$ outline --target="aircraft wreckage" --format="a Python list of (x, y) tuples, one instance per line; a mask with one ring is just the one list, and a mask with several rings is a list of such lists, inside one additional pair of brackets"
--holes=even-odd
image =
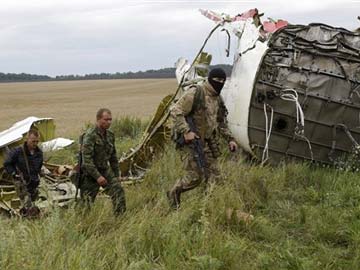
[(231, 37), (237, 42), (233, 58), (233, 68), (222, 93), (228, 112), (228, 124), (240, 146), (253, 158), (261, 162), (278, 163), (282, 160), (304, 160), (331, 165), (338, 159), (358, 148), (360, 139), (360, 33), (319, 23), (304, 25), (294, 25), (282, 20), (261, 22), (261, 15), (256, 8), (234, 17), (205, 10), (199, 10), (203, 15), (217, 24), (209, 34), (194, 61), (190, 63), (181, 57), (176, 64), (176, 75), (179, 85), (175, 94), (164, 98), (138, 146), (120, 161), (122, 175), (141, 175), (148, 164), (149, 157), (161, 149), (164, 142), (170, 138), (170, 131), (168, 124), (169, 108), (191, 84), (200, 82), (205, 79), (212, 56), (202, 51), (215, 30), (224, 31), (227, 35), (228, 43), (227, 54), (229, 54)]
[[(58, 138), (54, 139), (55, 133), (55, 125), (52, 118), (45, 118), (30, 117), (18, 122), (8, 129), (0, 133), (0, 213), (5, 213), (11, 216), (19, 216), (20, 200), (17, 195), (11, 179), (6, 174), (3, 167), (3, 163), (7, 154), (11, 148), (15, 147), (24, 143), (25, 136), (30, 129), (35, 129), (39, 131), (40, 139), (42, 142), (41, 147), (44, 152), (54, 151), (71, 145), (74, 141), (63, 138)], [(42, 175), (40, 183), (40, 200), (36, 203), (41, 208), (45, 208), (55, 204), (61, 206), (65, 205), (74, 199), (76, 190), (69, 177), (72, 170), (72, 166), (45, 163), (42, 169)]]
[[(163, 149), (165, 143), (170, 141), (169, 109), (188, 88), (190, 84), (199, 83), (205, 80), (211, 60), (211, 55), (203, 51), (207, 42), (217, 30), (225, 32), (229, 44), (225, 51), (229, 57), (232, 38), (237, 42), (233, 57), (233, 68), (222, 93), (228, 112), (228, 124), (240, 146), (253, 158), (261, 162), (278, 163), (282, 160), (295, 159), (332, 165), (338, 159), (359, 148), (360, 134), (360, 33), (318, 23), (306, 25), (294, 25), (282, 20), (261, 22), (261, 17), (256, 8), (234, 17), (200, 9), (202, 14), (216, 23), (195, 58), (191, 63), (181, 57), (176, 64), (176, 75), (178, 87), (174, 94), (164, 98), (160, 104), (138, 145), (132, 149), (121, 158), (119, 163), (122, 177), (129, 179), (138, 179), (142, 177), (154, 156)], [(47, 164), (43, 185), (47, 188), (48, 192), (44, 199), (45, 203), (64, 203), (75, 196), (74, 186), (67, 181), (72, 167)], [(8, 149), (21, 143), (27, 130), (34, 125), (39, 129), (42, 142), (54, 138), (52, 119), (33, 119), (17, 135), (17, 139), (9, 141), (8, 131), (0, 133), (0, 159), (1, 165)], [(0, 209), (14, 211), (18, 202), (15, 197), (13, 185), (0, 177)]]

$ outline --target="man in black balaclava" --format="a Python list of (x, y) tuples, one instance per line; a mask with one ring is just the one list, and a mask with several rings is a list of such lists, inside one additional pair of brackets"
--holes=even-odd
[[(180, 197), (181, 193), (188, 191), (198, 186), (204, 182), (208, 184), (217, 182), (221, 177), (218, 169), (216, 159), (220, 156), (219, 140), (219, 135), (221, 135), (227, 140), (230, 151), (236, 151), (237, 145), (227, 125), (226, 115), (227, 113), (225, 106), (220, 94), (226, 79), (225, 71), (219, 68), (215, 68), (210, 71), (208, 79), (201, 84), (191, 86), (171, 109), (170, 116), (173, 124), (173, 134), (176, 134), (177, 148), (180, 152), (187, 174), (186, 176), (178, 180), (167, 194), (169, 200), (172, 207), (176, 209), (180, 206)], [(194, 153), (194, 148), (197, 148), (195, 143), (200, 143), (203, 147), (204, 162), (205, 164), (202, 168), (199, 164), (200, 153)], [(188, 123), (193, 123), (194, 128)]]
[(211, 70), (208, 76), (208, 80), (210, 84), (218, 94), (219, 96), (224, 84), (226, 79), (226, 75), (223, 69), (219, 68), (215, 68)]

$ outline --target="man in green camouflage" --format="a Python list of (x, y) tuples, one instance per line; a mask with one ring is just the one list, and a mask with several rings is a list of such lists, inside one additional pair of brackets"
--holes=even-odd
[[(180, 197), (181, 193), (191, 190), (198, 186), (203, 182), (209, 183), (220, 177), (216, 162), (220, 154), (218, 139), (219, 139), (219, 134), (224, 136), (228, 143), (230, 151), (236, 151), (237, 145), (227, 126), (226, 116), (227, 112), (226, 108), (220, 94), (226, 79), (226, 75), (224, 71), (218, 67), (210, 71), (208, 78), (203, 84), (191, 87), (178, 101), (171, 109), (170, 116), (174, 125), (173, 130), (177, 140), (182, 139), (185, 144), (181, 147), (177, 147), (180, 151), (184, 166), (187, 171), (187, 176), (178, 180), (172, 188), (167, 194), (169, 200), (172, 207), (176, 209), (180, 207)], [(199, 139), (203, 147), (205, 159), (205, 169), (199, 168), (198, 160), (199, 156), (194, 155), (194, 151), (190, 148), (195, 139)], [(190, 115), (196, 129), (196, 133), (192, 131), (187, 120)]]
[(109, 130), (112, 120), (111, 110), (103, 108), (98, 110), (96, 117), (96, 126), (87, 130), (83, 137), (82, 150), (82, 163), (81, 167), (83, 174), (80, 187), (80, 191), (81, 199), (87, 203), (93, 203), (99, 191), (100, 187), (103, 187), (106, 194), (109, 195), (112, 201), (114, 213), (117, 215), (121, 214), (126, 211), (125, 193), (119, 181), (119, 166), (116, 151), (114, 134)]

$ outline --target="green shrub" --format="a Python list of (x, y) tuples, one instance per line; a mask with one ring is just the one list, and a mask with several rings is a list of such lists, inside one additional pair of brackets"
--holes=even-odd
[(136, 138), (140, 136), (143, 132), (147, 124), (147, 122), (143, 121), (139, 118), (127, 116), (121, 118), (113, 119), (111, 127), (111, 129), (114, 133), (117, 138), (121, 138), (125, 137)]

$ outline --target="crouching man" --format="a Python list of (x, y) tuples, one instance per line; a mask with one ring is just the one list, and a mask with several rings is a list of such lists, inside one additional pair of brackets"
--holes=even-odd
[(23, 216), (37, 216), (40, 212), (34, 203), (38, 197), (38, 188), (40, 181), (39, 175), (43, 164), (43, 154), (38, 145), (40, 136), (37, 130), (30, 130), (27, 135), (26, 140), (24, 144), (13, 149), (8, 156), (4, 163), (5, 170), (12, 176), (16, 190), (21, 202), (21, 207), (20, 214)]

